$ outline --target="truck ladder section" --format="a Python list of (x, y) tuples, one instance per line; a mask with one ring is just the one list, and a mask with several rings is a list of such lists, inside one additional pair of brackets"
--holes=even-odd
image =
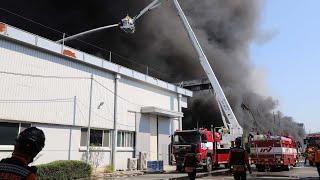
[[(242, 136), (243, 132), (242, 128), (238, 122), (230, 106), (220, 85), (214, 73), (206, 56), (203, 51), (201, 46), (197, 39), (184, 13), (179, 4), (178, 0), (173, 0), (174, 5), (177, 10), (178, 14), (187, 33), (189, 38), (190, 39), (195, 50), (198, 55), (200, 63), (206, 74), (212, 86), (219, 108), (221, 111), (223, 122), (225, 127), (229, 130), (230, 134), (222, 134), (223, 138), (221, 144), (225, 148), (230, 148), (231, 144), (231, 141), (234, 141), (236, 137)], [(155, 0), (141, 11), (137, 16), (133, 18), (133, 22), (149, 11), (159, 6), (163, 0)]]
[(178, 14), (180, 18), (183, 23), (184, 27), (188, 34), (188, 36), (191, 41), (194, 48), (198, 55), (200, 62), (200, 63), (206, 74), (214, 90), (216, 99), (218, 103), (219, 107), (224, 115), (222, 118), (223, 119), (226, 117), (228, 124), (225, 119), (224, 122), (225, 128), (229, 128), (230, 134), (227, 134), (223, 135), (223, 139), (221, 144), (226, 148), (227, 148), (231, 145), (231, 141), (233, 141), (237, 137), (242, 136), (243, 132), (243, 130), (236, 118), (230, 106), (220, 85), (215, 75), (207, 58), (202, 49), (200, 44), (191, 27), (186, 17), (177, 0), (173, 0), (175, 6), (178, 12)]

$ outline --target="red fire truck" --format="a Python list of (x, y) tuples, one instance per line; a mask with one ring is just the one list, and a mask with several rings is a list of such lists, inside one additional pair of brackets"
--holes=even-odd
[(251, 164), (255, 164), (258, 171), (263, 171), (267, 168), (275, 169), (280, 168), (283, 170), (289, 170), (290, 166), (296, 166), (297, 162), (297, 151), (298, 149), (296, 141), (291, 138), (280, 136), (274, 136), (256, 135), (250, 143), (250, 160)]
[(229, 152), (230, 148), (221, 148), (220, 143), (220, 134), (216, 132), (210, 131), (206, 129), (202, 129), (195, 130), (189, 130), (177, 131), (174, 133), (172, 145), (173, 145), (172, 149), (175, 159), (176, 166), (178, 171), (184, 171), (184, 164), (187, 153), (194, 153), (196, 157), (197, 161), (197, 167), (202, 167), (206, 171), (211, 171), (213, 166), (217, 166), (221, 164), (227, 165), (228, 161)]

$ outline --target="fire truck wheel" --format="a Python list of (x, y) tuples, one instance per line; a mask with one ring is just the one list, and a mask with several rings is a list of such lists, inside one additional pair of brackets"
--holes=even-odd
[(206, 164), (204, 166), (204, 171), (208, 172), (212, 171), (212, 162), (211, 157), (206, 157)]
[(183, 172), (183, 166), (177, 166), (176, 169), (178, 172)]
[(263, 165), (256, 165), (257, 171), (260, 172), (265, 172), (265, 166)]
[(188, 172), (188, 176), (190, 180), (195, 180), (196, 176), (196, 171), (194, 171), (189, 173)]
[(312, 166), (314, 165), (313, 161), (309, 161), (309, 165)]
[(227, 169), (231, 168), (230, 167), (228, 163), (227, 163), (223, 165), (225, 166), (224, 167)]
[(282, 168), (282, 170), (287, 171), (291, 170), (290, 169), (289, 165), (283, 165)]

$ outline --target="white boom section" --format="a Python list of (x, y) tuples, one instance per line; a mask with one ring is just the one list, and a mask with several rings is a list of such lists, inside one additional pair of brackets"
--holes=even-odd
[[(180, 6), (179, 2), (177, 0), (173, 0), (175, 6), (178, 12), (178, 14), (180, 18), (183, 23), (185, 30), (186, 30), (191, 41), (193, 46), (197, 53), (201, 64), (214, 90), (216, 99), (220, 107), (218, 108), (222, 110), (222, 117), (225, 127), (229, 129), (230, 133), (229, 137), (225, 137), (225, 142), (229, 141), (229, 142), (233, 141), (236, 137), (242, 136), (243, 132), (243, 130), (236, 118), (233, 112), (217, 79), (205, 54), (202, 49), (202, 48), (189, 23), (183, 11)], [(228, 123), (225, 121), (224, 116), (227, 118)]]
[(84, 35), (98, 31), (105, 29), (107, 29), (119, 26), (119, 24), (112, 24), (114, 25), (110, 25), (97, 28), (83, 32), (70, 36), (66, 38), (61, 39), (55, 42), (60, 43), (64, 41), (67, 41), (73, 39), (74, 39), (83, 35)]
[(140, 11), (138, 15), (136, 15), (133, 19), (133, 21), (136, 21), (138, 19), (147, 12), (159, 6), (160, 4), (161, 6), (161, 0), (155, 0), (147, 6), (142, 10)]

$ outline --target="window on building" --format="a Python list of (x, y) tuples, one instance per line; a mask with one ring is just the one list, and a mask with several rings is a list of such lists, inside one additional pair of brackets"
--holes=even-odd
[(26, 129), (27, 128), (31, 126), (31, 124), (29, 123), (16, 123), (0, 122), (0, 145), (13, 145), (15, 144), (15, 140), (19, 133)]
[(103, 146), (105, 147), (109, 147), (110, 145), (110, 132), (106, 130), (104, 130), (103, 134), (104, 132), (103, 137)]
[[(107, 147), (111, 146), (110, 145), (110, 131), (108, 130), (102, 130), (94, 129), (90, 129), (90, 146)], [(87, 128), (82, 128), (81, 131), (81, 136), (80, 145), (82, 146), (86, 146), (87, 144)]]
[(31, 127), (31, 124), (27, 123), (21, 123), (20, 126), (20, 132), (21, 132), (30, 127)]
[(90, 134), (90, 146), (102, 146), (103, 132), (104, 131), (100, 130), (91, 129)]
[(117, 147), (134, 147), (134, 141), (135, 139), (134, 132), (118, 131), (117, 138)]

